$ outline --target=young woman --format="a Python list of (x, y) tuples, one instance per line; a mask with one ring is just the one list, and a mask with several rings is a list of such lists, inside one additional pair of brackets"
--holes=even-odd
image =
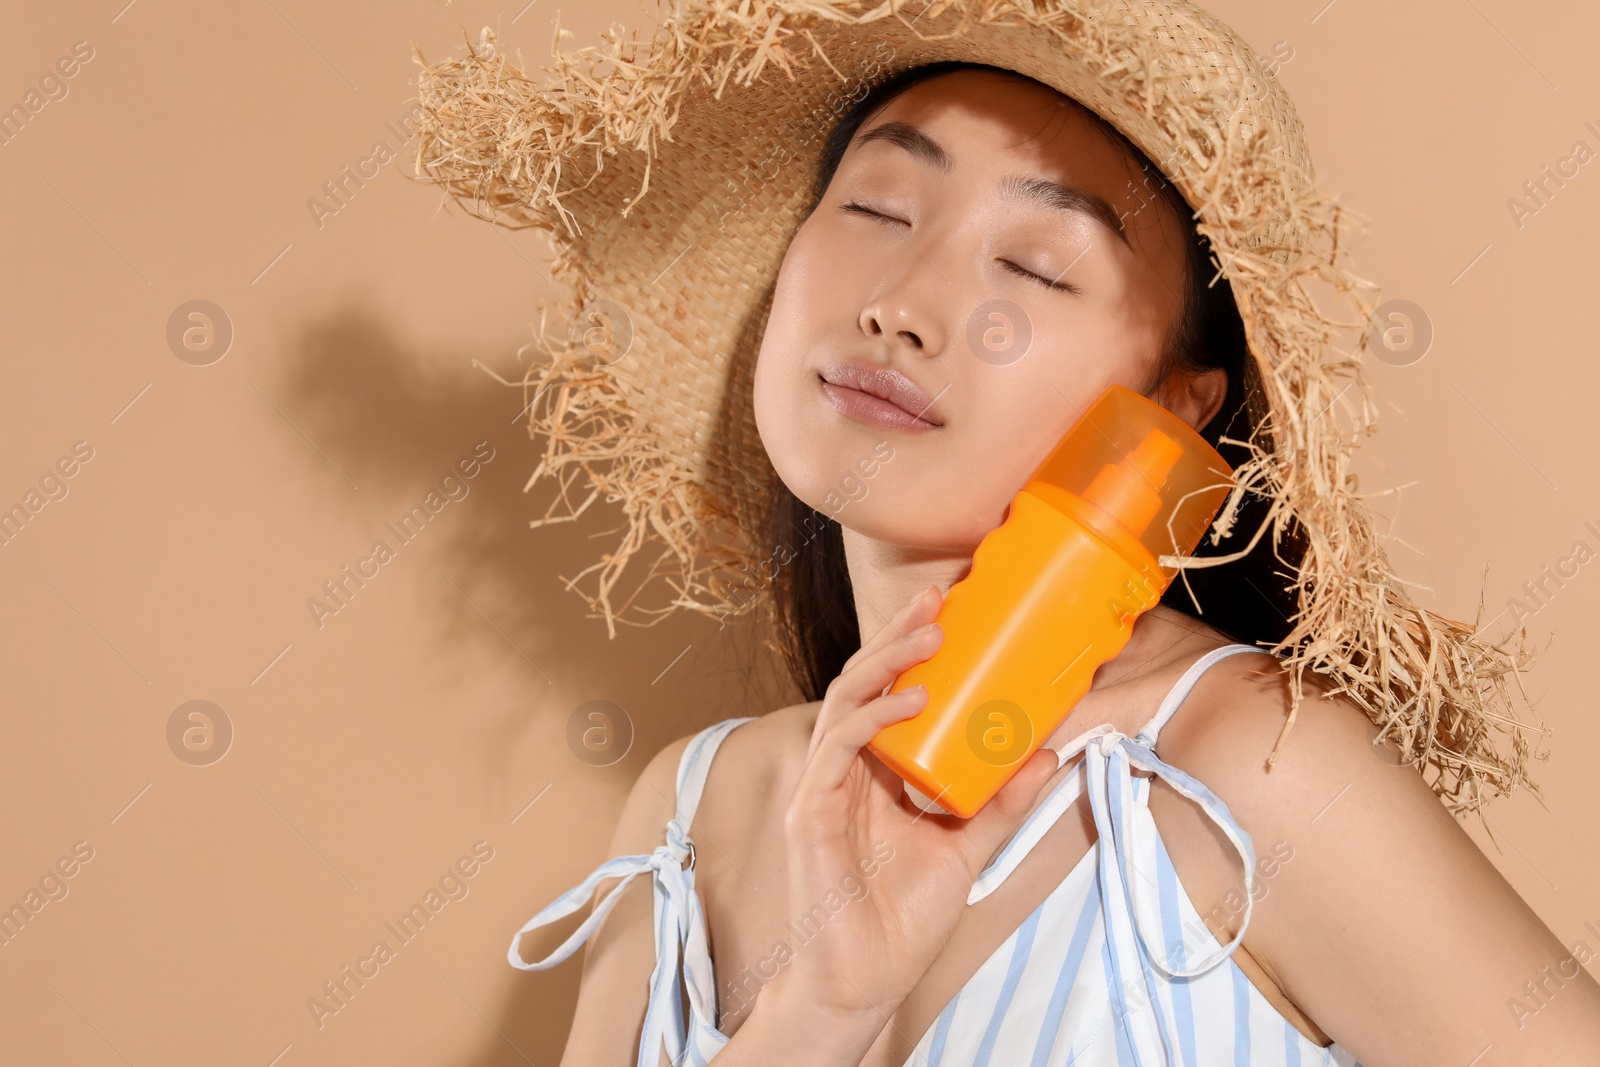
[[(1125, 650), (1101, 667), (1088, 694), (989, 804), (968, 821), (924, 806), (864, 746), (883, 727), (920, 711), (918, 690), (883, 696), (897, 675), (939, 648), (938, 607), (1018, 488), (1084, 408), (1114, 383), (1145, 393), (1207, 436), (1248, 438), (1257, 416), (1239, 312), (1228, 284), (1217, 285), (1187, 204), (1124, 134), (1059, 90), (1011, 70), (961, 61), (914, 67), (880, 83), (832, 123), (812, 201), (783, 251), (749, 392), (761, 444), (781, 484), (768, 533), (777, 538), (824, 513), (832, 520), (774, 570), (772, 592), (804, 703), (715, 725), (661, 749), (633, 787), (603, 866), (529, 920), (511, 946), (511, 963), (529, 970), (555, 966), (587, 942), (583, 981), (563, 1064), (933, 1064), (1531, 1064), (1584, 1062), (1600, 1049), (1600, 989), (1473, 844), (1419, 775), (1373, 755), (1369, 715), (1315, 677), (1273, 769), (1264, 766), (1292, 702), (1287, 672), (1265, 649), (1289, 631), (1285, 580), (1269, 566), (1218, 568), (1196, 612), (1180, 584), (1137, 621)], [(974, 358), (971, 311), (1001, 299), (1032, 337), (1017, 359)], [(599, 901), (568, 942), (537, 963), (520, 957), (521, 934), (576, 912)]]
[[(1188, 253), (1195, 240), (1187, 216), (1127, 191), (1149, 164), (1073, 101), (1030, 79), (997, 71), (958, 70), (887, 86), (841, 128), (853, 134), (785, 256), (755, 374), (755, 414), (773, 465), (796, 498), (821, 511), (841, 472), (889, 441), (888, 469), (837, 514), (861, 644), (818, 700), (771, 712), (721, 736), (690, 826), (722, 1034), (718, 1063), (908, 1064), (936, 1046), (988, 1051), (992, 1062), (1116, 1062), (1128, 1047), (1101, 961), (1080, 954), (1076, 973), (1027, 967), (1015, 933), (1075, 874), (1097, 838), (1086, 791), (1042, 836), (997, 891), (968, 906), (974, 880), (1049, 790), (1080, 771), (1081, 753), (1058, 769), (1054, 751), (1102, 722), (1134, 737), (1189, 667), (1231, 637), (1164, 604), (1149, 611), (1053, 737), (973, 820), (924, 813), (864, 746), (884, 726), (918, 713), (920, 691), (881, 696), (898, 674), (937, 649), (939, 595), (965, 574), (978, 541), (1002, 521), (1010, 496), (1086, 406), (1113, 382), (1143, 391), (1199, 429), (1215, 422), (1231, 382), (1215, 351), (1173, 351), (1188, 300), (1206, 300)], [(1160, 731), (1155, 754), (1211, 788), (1278, 870), (1256, 890), (1247, 932), (1231, 959), (1252, 991), (1237, 999), (1239, 978), (1210, 971), (1229, 1012), (1190, 1017), (1189, 1062), (1318, 1062), (1332, 1034), (1365, 1065), (1464, 1064), (1489, 1043), (1485, 1064), (1576, 1062), (1600, 1048), (1600, 987), (1582, 971), (1532, 1026), (1512, 1028), (1505, 1001), (1569, 954), (1441, 807), (1421, 779), (1372, 758), (1367, 718), (1345, 698), (1308, 702), (1277, 769), (1262, 769), (1289, 702), (1281, 670), (1266, 654), (1217, 660)], [(565, 1064), (624, 1063), (636, 1056), (660, 934), (643, 881), (637, 879), (593, 936)], [(1225, 836), (1164, 779), (1148, 790), (1149, 812), (1194, 913), (1221, 919), (1215, 936), (1226, 945), (1242, 925), (1243, 871)], [(633, 791), (612, 844), (613, 856), (652, 852), (675, 813), (676, 774), (690, 741), (662, 749)], [(962, 310), (998, 293), (1025, 311), (1037, 354), (1002, 373), (966, 351)], [(936, 1032), (956, 996), (981, 998), (998, 1031)], [(1071, 899), (1052, 900), (1069, 933), (1097, 900), (1086, 876)], [(855, 897), (803, 932), (790, 925), (832, 895)], [(1202, 1001), (1201, 978), (1162, 983)], [(1127, 989), (1121, 1013), (1137, 1013), (1139, 989)], [(1236, 1030), (1236, 1010), (1258, 1021), (1256, 1029)], [(1102, 995), (1073, 1000), (1081, 981)]]

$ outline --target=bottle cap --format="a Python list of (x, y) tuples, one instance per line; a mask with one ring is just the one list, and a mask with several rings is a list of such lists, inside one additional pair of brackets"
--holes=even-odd
[(1112, 385), (1086, 411), (1034, 473), (1028, 483), (1037, 491), (1037, 482), (1065, 491), (1090, 506), (1091, 525), (1113, 524), (1117, 532), (1137, 540), (1157, 562), (1162, 555), (1191, 555), (1233, 486), (1231, 467), (1194, 429), (1160, 405), (1120, 385)]

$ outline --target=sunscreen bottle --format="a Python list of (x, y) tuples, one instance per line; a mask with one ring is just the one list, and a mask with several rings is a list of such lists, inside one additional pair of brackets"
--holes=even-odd
[(898, 675), (889, 693), (924, 684), (929, 698), (919, 714), (881, 729), (867, 747), (937, 808), (967, 819), (976, 813), (1056, 729), (1087, 690), (1098, 667), (1123, 650), (1137, 617), (1158, 602), (1177, 572), (1158, 565), (1161, 555), (1190, 556), (1232, 487), (1232, 470), (1210, 445), (1177, 416), (1129, 389), (1114, 385), (1089, 407), (1014, 497), (1004, 521), (977, 546), (969, 573), (948, 590), (936, 619), (945, 635), (937, 652)]

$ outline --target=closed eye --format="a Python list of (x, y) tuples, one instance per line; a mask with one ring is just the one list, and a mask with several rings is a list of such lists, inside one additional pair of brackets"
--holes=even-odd
[[(1030, 271), (1011, 261), (1001, 260), (1003, 267), (1013, 273), (1033, 280), (1049, 289), (1077, 294), (1081, 291), (1077, 286), (1059, 279), (1052, 280)], [(849, 201), (840, 205), (840, 210), (888, 223), (908, 225), (905, 221), (885, 214), (856, 201)]]
[(1080, 292), (1079, 288), (1068, 282), (1062, 281), (1058, 278), (1054, 280), (1046, 278), (1009, 261), (1001, 260), (1003, 267), (1011, 272), (1034, 280), (1047, 288), (1076, 294)]
[(902, 220), (875, 210), (859, 202), (849, 201), (840, 205), (840, 210), (880, 220), (885, 222), (907, 224)]

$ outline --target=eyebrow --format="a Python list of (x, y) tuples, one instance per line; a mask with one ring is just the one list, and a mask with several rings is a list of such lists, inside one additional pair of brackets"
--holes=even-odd
[(1098, 221), (1131, 248), (1119, 214), (1106, 200), (1086, 190), (1041, 177), (1008, 175), (1001, 181), (1001, 195), (1008, 199), (1031, 202), (1057, 210), (1085, 215)]
[(876, 140), (883, 140), (900, 146), (914, 157), (935, 167), (942, 173), (947, 173), (951, 166), (951, 158), (941, 145), (918, 127), (902, 121), (890, 121), (873, 127), (859, 136), (858, 143), (863, 145)]
[[(1130, 247), (1123, 224), (1117, 211), (1102, 197), (1083, 189), (1039, 176), (1008, 175), (1001, 181), (1000, 194), (1007, 199), (1035, 204), (1052, 209), (1086, 216), (1099, 222)], [(950, 155), (939, 143), (918, 127), (902, 121), (891, 121), (875, 126), (858, 136), (858, 145), (881, 140), (900, 146), (917, 159), (935, 167), (942, 173), (948, 173), (952, 164)]]

